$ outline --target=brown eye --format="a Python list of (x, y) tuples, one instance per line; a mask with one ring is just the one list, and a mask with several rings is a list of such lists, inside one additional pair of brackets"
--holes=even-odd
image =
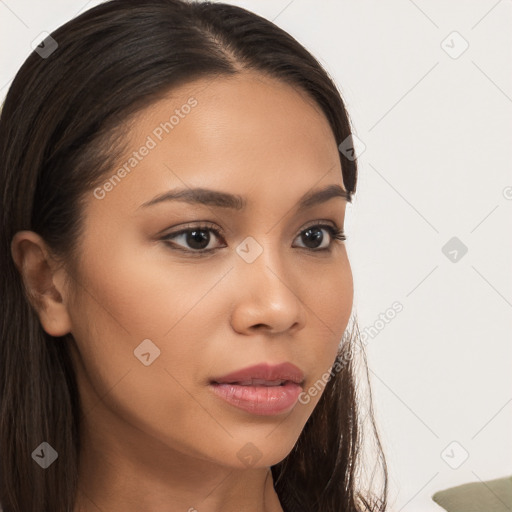
[[(190, 252), (209, 252), (214, 250), (219, 247), (209, 247), (212, 240), (221, 238), (219, 231), (209, 226), (198, 226), (185, 229), (169, 234), (161, 239), (165, 241), (178, 250), (182, 250)], [(181, 243), (174, 242), (177, 238)], [(174, 240), (171, 243), (170, 240)], [(214, 236), (211, 235), (212, 232)]]
[(322, 231), (322, 228), (318, 227), (309, 228), (302, 233), (302, 240), (307, 248), (316, 248), (320, 247), (325, 237)]
[[(336, 239), (342, 241), (346, 240), (343, 230), (331, 225), (324, 224), (322, 225), (317, 225), (311, 226), (302, 231), (299, 236), (304, 245), (304, 247), (315, 251), (329, 250), (331, 247), (333, 239)], [(329, 234), (328, 238), (322, 233), (326, 230)]]

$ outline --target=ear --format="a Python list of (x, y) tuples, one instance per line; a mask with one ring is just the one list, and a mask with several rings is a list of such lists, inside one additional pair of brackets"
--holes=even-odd
[(66, 305), (65, 270), (57, 268), (57, 263), (51, 256), (43, 239), (36, 233), (32, 231), (19, 231), (14, 236), (11, 243), (11, 253), (15, 264), (21, 275), (31, 303), (36, 310), (44, 330), (49, 334), (56, 337), (63, 336), (71, 331), (71, 320)]

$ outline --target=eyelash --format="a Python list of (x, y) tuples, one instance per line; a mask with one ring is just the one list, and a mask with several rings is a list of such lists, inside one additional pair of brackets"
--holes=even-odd
[[(183, 234), (186, 234), (193, 231), (212, 231), (218, 239), (223, 239), (221, 232), (212, 225), (203, 224), (203, 225), (188, 227), (169, 234), (161, 239), (169, 245), (171, 249), (180, 251), (200, 256), (201, 255), (211, 253), (224, 247), (209, 249), (196, 250), (198, 249), (187, 249), (170, 242), (171, 239)], [(313, 249), (305, 247), (298, 247), (301, 249), (305, 249), (311, 252), (330, 252), (334, 243), (338, 240), (339, 244), (347, 239), (342, 229), (338, 228), (338, 225), (324, 224), (313, 224), (306, 227), (299, 232), (297, 236), (299, 236), (304, 232), (312, 228), (323, 228), (328, 230), (331, 236), (331, 242), (327, 248), (317, 249)]]

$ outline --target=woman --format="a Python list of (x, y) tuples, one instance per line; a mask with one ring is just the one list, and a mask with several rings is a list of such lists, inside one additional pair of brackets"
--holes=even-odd
[[(351, 137), (349, 119), (338, 90), (317, 61), (289, 35), (267, 20), (235, 6), (172, 0), (113, 0), (95, 7), (56, 30), (23, 64), (10, 88), (0, 118), (3, 199), (1, 236), (2, 296), (0, 466), (0, 499), (4, 512), (177, 511), (333, 511), (386, 510), (386, 481), (379, 499), (360, 478), (361, 434), (354, 371), (357, 327), (348, 328), (354, 287), (343, 235), (345, 208), (356, 189), (356, 160), (337, 147)], [(384, 476), (386, 468), (376, 435)]]

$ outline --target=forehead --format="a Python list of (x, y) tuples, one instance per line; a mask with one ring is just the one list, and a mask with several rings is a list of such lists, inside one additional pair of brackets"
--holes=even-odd
[(121, 180), (116, 179), (105, 198), (112, 204), (118, 199), (130, 203), (132, 210), (155, 195), (175, 187), (206, 187), (220, 189), (243, 195), (252, 194), (271, 202), (281, 197), (288, 190), (292, 198), (302, 195), (307, 189), (332, 183), (343, 185), (338, 150), (330, 125), (320, 108), (304, 91), (276, 79), (252, 72), (246, 72), (233, 76), (203, 78), (174, 89), (165, 96), (139, 113), (130, 121), (128, 149), (106, 179), (124, 169)]

